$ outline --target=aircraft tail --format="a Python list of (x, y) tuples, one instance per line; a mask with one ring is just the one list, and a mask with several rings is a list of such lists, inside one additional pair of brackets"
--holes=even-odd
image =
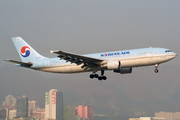
[(41, 59), (45, 59), (47, 58), (43, 56), (38, 53), (27, 43), (20, 37), (13, 37), (12, 40), (13, 41), (16, 48), (20, 57), (23, 62), (27, 62)]

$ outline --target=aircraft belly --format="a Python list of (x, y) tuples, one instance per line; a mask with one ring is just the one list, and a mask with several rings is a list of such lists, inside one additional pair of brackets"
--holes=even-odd
[(133, 65), (133, 67), (137, 66), (137, 64), (133, 59), (131, 60), (122, 60), (121, 63), (121, 67), (132, 67)]
[(57, 73), (74, 73), (87, 72), (91, 71), (95, 69), (99, 70), (100, 69), (102, 68), (89, 68), (86, 70), (82, 69), (81, 66), (82, 65), (71, 64), (67, 64), (69, 65), (53, 66), (47, 67), (43, 68), (45, 67), (41, 68), (33, 68), (33, 69), (46, 72)]
[(137, 58), (133, 58), (126, 60), (121, 60), (121, 67), (137, 67), (151, 65), (157, 63), (157, 60), (155, 59), (151, 59), (151, 57), (141, 57)]
[(150, 64), (155, 64), (159, 63), (159, 57), (157, 56), (153, 57), (150, 57)]
[(47, 72), (58, 73), (65, 73), (66, 71), (64, 67), (65, 66), (58, 66), (54, 67), (49, 67), (37, 69), (38, 70)]
[(79, 66), (75, 65), (76, 66), (65, 66), (65, 69), (66, 73), (73, 73), (84, 72), (82, 71), (86, 72), (81, 68), (80, 64)]
[(135, 67), (146, 66), (158, 64), (169, 61), (170, 60), (174, 58), (171, 56), (148, 56), (150, 57), (144, 57), (134, 58), (123, 60), (119, 60), (121, 61), (121, 65), (122, 69), (124, 67)]

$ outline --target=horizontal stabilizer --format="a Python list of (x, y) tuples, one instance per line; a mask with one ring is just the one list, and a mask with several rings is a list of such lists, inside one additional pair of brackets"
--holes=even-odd
[(29, 62), (27, 63), (19, 61), (12, 60), (8, 59), (5, 60), (5, 61), (14, 63), (19, 64), (23, 66), (25, 66), (29, 67), (33, 65), (33, 63)]

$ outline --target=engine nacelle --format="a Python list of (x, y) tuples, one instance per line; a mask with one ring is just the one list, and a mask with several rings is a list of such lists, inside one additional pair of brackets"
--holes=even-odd
[(108, 61), (107, 64), (107, 66), (106, 66), (108, 70), (119, 70), (120, 68), (120, 61)]
[(132, 68), (121, 68), (117, 70), (114, 70), (114, 72), (124, 74), (132, 73)]

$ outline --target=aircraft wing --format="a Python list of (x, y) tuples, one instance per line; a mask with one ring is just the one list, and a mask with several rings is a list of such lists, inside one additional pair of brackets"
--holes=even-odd
[(102, 62), (105, 60), (99, 59), (98, 59), (90, 57), (80, 55), (76, 54), (63, 51), (57, 50), (55, 51), (51, 51), (51, 53), (55, 53), (58, 54), (58, 57), (67, 61), (68, 62), (74, 63), (78, 65), (82, 64), (83, 63), (85, 64), (81, 67), (84, 68), (85, 66), (85, 70), (86, 69), (90, 67), (97, 66)]
[(14, 63), (19, 64), (22, 66), (26, 66), (29, 67), (33, 65), (33, 64), (29, 62), (30, 63), (27, 63), (19, 61), (7, 59), (5, 61)]

